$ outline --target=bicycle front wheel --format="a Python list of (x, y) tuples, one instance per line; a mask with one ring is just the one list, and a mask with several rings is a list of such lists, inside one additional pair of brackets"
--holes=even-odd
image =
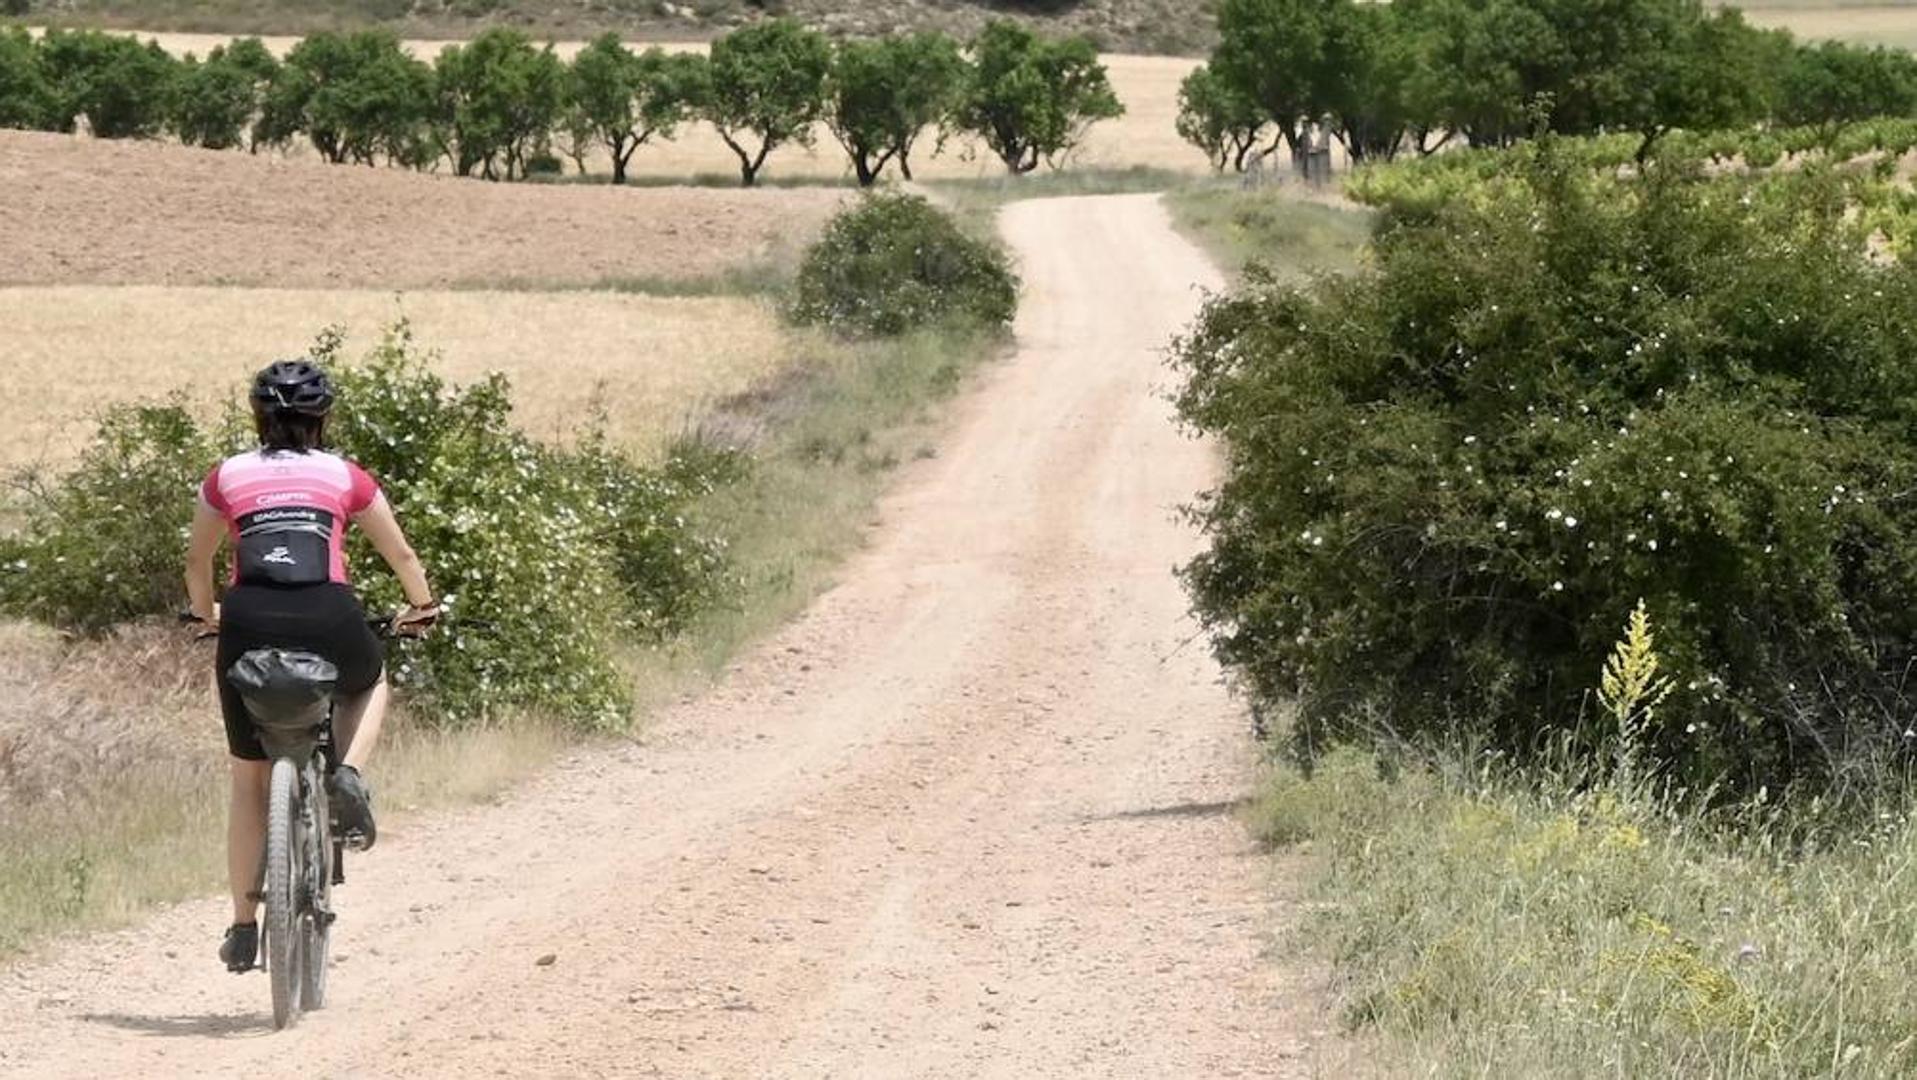
[(265, 869), (265, 932), (275, 1028), (286, 1029), (299, 1017), (303, 984), (301, 908), (299, 891), (302, 884), (299, 771), (290, 759), (281, 758), (272, 767), (268, 809)]
[(309, 1012), (325, 1006), (332, 916), (330, 898), (332, 860), (336, 857), (331, 833), (328, 801), (320, 774), (316, 768), (307, 774), (311, 786), (301, 823), (302, 872), (305, 882), (300, 913), (297, 920), (302, 938), (302, 986), (300, 1008)]

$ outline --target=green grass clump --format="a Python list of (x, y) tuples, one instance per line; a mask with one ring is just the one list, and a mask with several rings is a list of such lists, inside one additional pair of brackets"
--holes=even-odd
[(1367, 211), (1302, 200), (1292, 193), (1268, 188), (1254, 189), (1209, 184), (1173, 190), (1165, 199), (1179, 228), (1199, 243), (1226, 272), (1237, 274), (1250, 264), (1267, 265), (1282, 255), (1286, 273), (1347, 270), (1357, 265), (1359, 253), (1372, 228), (1375, 215)]
[(1280, 767), (1253, 812), (1256, 829), (1274, 845), (1309, 841), (1319, 908), (1303, 936), (1320, 941), (1340, 969), (1343, 1013), (1351, 1028), (1380, 1035), (1385, 1058), (1420, 1076), (1791, 1076), (1902, 1077), (1917, 1073), (1917, 1042), (1910, 1025), (1917, 994), (1907, 970), (1917, 938), (1917, 828), (1903, 806), (1887, 809), (1860, 828), (1805, 810), (1790, 815), (1753, 812), (1733, 821), (1675, 808), (1640, 787), (1607, 781), (1580, 786), (1566, 777), (1526, 782), (1455, 760), (1445, 769), (1411, 769), (1389, 779), (1372, 757), (1348, 749), (1329, 756), (1310, 777)]
[(966, 179), (945, 179), (926, 182), (925, 187), (935, 193), (969, 231), (982, 236), (994, 236), (998, 211), (1009, 202), (1030, 199), (1168, 191), (1191, 182), (1190, 174), (1144, 166), (1121, 168), (1065, 169), (1014, 176), (1003, 175)]

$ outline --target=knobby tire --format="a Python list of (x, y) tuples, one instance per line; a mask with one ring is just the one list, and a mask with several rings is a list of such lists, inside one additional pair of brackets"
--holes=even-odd
[(304, 858), (302, 867), (307, 883), (304, 895), (308, 898), (299, 917), (303, 942), (302, 963), (301, 1009), (316, 1010), (324, 1007), (330, 949), (330, 903), (332, 844), (328, 803), (323, 789), (315, 777), (315, 790), (309, 795), (302, 835)]
[(301, 879), (299, 770), (290, 758), (275, 761), (271, 773), (265, 860), (265, 930), (275, 1029), (289, 1028), (299, 1017), (303, 985), (300, 887)]

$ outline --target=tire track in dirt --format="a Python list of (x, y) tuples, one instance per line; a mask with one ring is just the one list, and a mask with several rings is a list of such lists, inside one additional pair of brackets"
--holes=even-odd
[(1172, 567), (1197, 548), (1174, 511), (1212, 478), (1212, 453), (1175, 430), (1159, 351), (1219, 278), (1148, 195), (1016, 203), (1003, 216), (1027, 280), (1016, 355), (967, 400), (938, 458), (911, 466), (844, 580), (707, 694), (667, 711), (641, 744), (571, 760), (494, 805), (409, 824), (356, 864), (342, 898), (331, 1006), (281, 1036), (265, 1029), (265, 980), (221, 973), (209, 958), (224, 911), (216, 899), (178, 906), (132, 931), (67, 943), (0, 977), (0, 1070), (39, 1075), (1003, 1077), (1182, 1077), (1307, 1075), (1322, 1016), (1306, 1002), (1303, 975), (1265, 956), (1276, 912), (1266, 865), (1230, 811), (1252, 784), (1246, 724), (1193, 630)]

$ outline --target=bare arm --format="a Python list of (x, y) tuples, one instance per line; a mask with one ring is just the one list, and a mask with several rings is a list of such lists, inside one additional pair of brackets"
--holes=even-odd
[(376, 550), (398, 577), (408, 603), (415, 608), (427, 608), (435, 602), (421, 562), (405, 536), (387, 499), (382, 494), (354, 519), (364, 531)]
[(226, 531), (226, 524), (222, 516), (201, 500), (197, 505), (190, 529), (185, 569), (185, 581), (191, 613), (207, 624), (217, 623), (213, 562)]

